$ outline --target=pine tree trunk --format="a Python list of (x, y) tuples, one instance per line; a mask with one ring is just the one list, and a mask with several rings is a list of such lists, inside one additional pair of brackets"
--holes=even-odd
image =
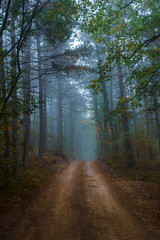
[[(148, 104), (147, 101), (146, 97), (144, 101), (145, 103), (145, 113), (146, 127), (146, 132), (148, 139), (151, 139), (152, 138), (151, 135), (150, 123), (149, 118), (149, 112), (147, 110), (148, 105), (147, 107)], [(152, 144), (149, 144), (148, 150), (148, 154), (150, 159), (153, 160), (154, 156), (153, 158), (153, 149)]]
[(36, 112), (38, 111), (35, 110), (33, 114), (33, 124), (32, 135), (32, 139), (33, 149), (35, 149), (36, 143), (36, 137), (37, 133), (36, 122), (37, 117)]
[(74, 117), (74, 111), (73, 113), (74, 104), (71, 100), (69, 105), (70, 107), (69, 123), (69, 150), (71, 158), (73, 158), (74, 154), (74, 141), (75, 141), (74, 137), (74, 133), (75, 129), (73, 128), (75, 128)]
[(93, 98), (94, 106), (94, 113), (95, 121), (96, 127), (95, 125), (96, 129), (96, 139), (97, 147), (98, 155), (100, 156), (102, 153), (101, 141), (101, 137), (99, 136), (101, 136), (99, 126), (98, 111), (98, 104), (97, 95), (94, 95), (94, 100)]
[(50, 116), (51, 122), (50, 127), (51, 131), (50, 129), (51, 135), (51, 144), (50, 142), (51, 150), (52, 148), (54, 152), (54, 140), (53, 139), (54, 135), (54, 131), (53, 118), (53, 99), (51, 96), (50, 107)]
[(109, 136), (108, 137), (108, 132), (109, 116), (109, 106), (108, 95), (107, 93), (105, 81), (102, 81), (102, 89), (103, 105), (103, 152), (106, 154), (108, 154), (110, 149), (109, 150), (109, 145), (107, 144), (107, 140)]
[[(116, 134), (116, 129), (113, 129), (113, 127), (112, 118), (110, 122), (111, 136), (111, 142), (112, 140), (111, 145), (111, 149), (113, 154), (117, 154), (118, 152), (118, 147), (117, 136), (114, 135), (116, 135), (115, 132)], [(110, 108), (112, 112), (113, 109), (113, 80), (111, 75), (111, 79), (110, 84), (111, 82), (110, 89)]]
[(40, 37), (39, 32), (36, 37), (37, 43), (38, 62), (38, 66), (39, 84), (39, 111), (40, 115), (39, 124), (40, 131), (39, 140), (39, 150), (38, 155), (39, 159), (43, 159), (44, 149), (44, 106), (43, 102), (44, 98), (43, 93), (43, 88), (42, 71), (41, 56), (40, 41)]
[(23, 156), (22, 163), (25, 168), (28, 159), (28, 155), (30, 138), (30, 43), (29, 39), (25, 47), (24, 56), (24, 81), (23, 86), (24, 104), (25, 104), (24, 109), (24, 126), (23, 124), (24, 132), (24, 141), (23, 152)]
[(43, 103), (44, 101), (43, 105), (44, 104), (43, 108), (44, 106), (44, 112), (43, 116), (44, 120), (43, 119), (44, 123), (44, 152), (47, 152), (47, 112), (46, 97), (46, 91), (47, 85), (46, 87), (47, 84), (45, 79), (44, 84), (44, 96)]
[[(136, 112), (134, 107), (132, 110), (132, 115), (134, 130), (135, 130), (137, 125)], [(132, 90), (131, 86), (129, 87), (130, 91), (131, 99), (133, 97)]]
[(158, 108), (157, 93), (157, 89), (155, 89), (154, 102), (154, 109), (156, 122), (157, 134), (156, 133), (157, 137), (158, 145), (158, 149), (160, 152), (160, 124), (159, 117)]
[[(17, 97), (17, 90), (16, 86), (15, 87), (12, 94), (13, 108), (12, 128), (12, 133), (13, 155), (15, 167), (15, 171), (17, 171), (19, 159), (18, 161), (18, 124), (16, 115), (17, 111), (17, 105), (16, 107)], [(16, 51), (14, 47), (11, 53), (11, 61), (12, 75), (13, 85), (16, 85), (16, 79), (15, 80), (16, 74)], [(11, 40), (13, 46), (15, 43), (15, 32), (16, 31), (12, 30), (11, 35)], [(16, 19), (12, 18), (12, 24), (11, 22), (12, 28), (13, 29), (15, 29), (15, 20)]]
[[(8, 130), (9, 124), (9, 120), (7, 115), (6, 112), (1, 112), (1, 125), (3, 130), (4, 140), (4, 175), (6, 188), (8, 185), (8, 172), (9, 164), (10, 150), (10, 143), (9, 128)], [(1, 97), (2, 101), (4, 101), (6, 97), (6, 86), (5, 77), (4, 62), (2, 58), (0, 58), (0, 81), (1, 93)], [(3, 50), (3, 45), (2, 38), (0, 38), (0, 52), (4, 51)]]
[[(129, 134), (130, 132), (129, 126), (129, 122), (128, 118), (126, 114), (122, 113), (123, 115), (122, 123), (123, 129), (124, 141), (125, 153), (127, 162), (127, 166), (130, 167), (134, 167), (135, 165), (135, 161), (134, 159), (132, 146)], [(122, 68), (120, 64), (118, 64), (118, 76), (120, 92), (120, 99), (123, 99), (125, 97), (124, 86), (122, 74)], [(126, 107), (126, 106), (124, 103), (122, 106), (122, 112)]]
[(58, 134), (58, 150), (61, 152), (63, 152), (63, 133), (62, 118), (62, 87), (61, 78), (57, 78), (58, 94), (58, 128), (57, 126)]

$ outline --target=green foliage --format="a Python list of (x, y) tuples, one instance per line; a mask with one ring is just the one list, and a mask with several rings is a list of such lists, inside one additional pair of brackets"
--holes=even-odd
[(53, 45), (57, 43), (58, 41), (63, 42), (70, 36), (72, 32), (73, 22), (75, 20), (78, 13), (78, 6), (74, 0), (62, 0), (55, 2), (48, 10), (48, 7), (43, 10), (40, 15), (40, 19), (39, 17), (37, 21), (37, 25), (42, 24), (47, 39), (49, 43), (53, 44)]
[[(7, 176), (5, 176), (4, 165), (1, 158), (0, 177), (0, 186), (1, 198), (0, 205), (5, 205), (6, 207), (6, 202), (10, 203), (17, 202), (31, 194), (32, 194), (45, 184), (50, 176), (52, 174), (55, 172), (59, 165), (59, 161), (57, 157), (53, 155), (46, 155), (43, 161), (40, 161), (37, 156), (30, 154), (27, 167), (25, 168), (19, 166), (19, 168), (15, 175), (15, 173), (13, 169), (14, 160), (8, 159), (8, 164), (7, 169), (10, 171), (7, 171)], [(7, 186), (5, 181), (5, 179), (6, 177), (7, 179)]]
[(118, 125), (119, 124), (123, 121), (124, 116), (125, 117), (129, 119), (131, 119), (132, 115), (131, 117), (131, 110), (130, 112), (131, 106), (130, 107), (131, 98), (129, 97), (123, 97), (125, 98), (121, 98), (118, 102), (116, 107), (112, 112), (112, 117), (116, 117)]
[(102, 92), (103, 91), (102, 88), (102, 83), (105, 81), (110, 81), (111, 77), (110, 72), (111, 72), (111, 68), (109, 66), (106, 70), (105, 64), (103, 65), (102, 66), (102, 61), (100, 60), (97, 64), (97, 73), (99, 76), (99, 78), (95, 79), (90, 81), (90, 84), (87, 88), (92, 90), (93, 92), (93, 94), (98, 94), (98, 92)]
[[(149, 169), (156, 170), (156, 166), (159, 166), (158, 149), (158, 145), (154, 143), (157, 141), (150, 136), (147, 136), (145, 127), (143, 122), (138, 125), (136, 129), (129, 133), (133, 148), (133, 152), (136, 163), (136, 167), (143, 169)], [(113, 167), (117, 168), (118, 167), (122, 167), (126, 166), (125, 151), (123, 143), (123, 136), (120, 130), (117, 135), (116, 138), (119, 147), (119, 151), (117, 154), (113, 152), (110, 153), (108, 157), (109, 159), (108, 163)], [(152, 149), (154, 158), (156, 160), (150, 159), (148, 152), (149, 154), (150, 149)]]
[[(102, 43), (106, 45), (106, 49), (105, 51), (107, 55), (106, 62), (103, 66), (103, 71), (106, 71), (105, 75), (108, 77), (109, 75), (108, 71), (115, 66), (117, 62), (124, 64), (130, 69), (131, 75), (126, 81), (130, 83), (136, 80), (137, 84), (135, 87), (135, 96), (134, 101), (139, 102), (144, 96), (144, 94), (150, 96), (154, 94), (156, 88), (160, 89), (159, 83), (156, 79), (160, 77), (160, 71), (159, 56), (160, 46), (159, 42), (160, 36), (160, 8), (159, 1), (153, 1), (149, 0), (145, 1), (137, 0), (130, 4), (126, 4), (121, 1), (118, 0), (114, 1), (95, 1), (94, 4), (90, 1), (87, 2), (87, 11), (83, 12), (84, 17), (83, 26), (83, 30), (92, 34), (92, 38), (98, 43)], [(95, 79), (90, 87), (98, 92), (101, 83), (99, 79)], [(143, 63), (145, 60), (145, 66)]]
[[(160, 92), (160, 83), (159, 79), (160, 75), (160, 63), (159, 59), (160, 51), (160, 4), (158, 0), (154, 1), (150, 0), (142, 1), (143, 0), (127, 1), (116, 0), (106, 1), (87, 1), (87, 6), (85, 11), (83, 11), (84, 3), (82, 3), (82, 13), (84, 17), (83, 21), (82, 30), (92, 35), (92, 39), (98, 43), (100, 48), (105, 46), (104, 55), (100, 63), (97, 67), (97, 73), (100, 76), (90, 82), (91, 83), (88, 88), (92, 89), (97, 95), (102, 89), (103, 81), (107, 81), (110, 80), (111, 71), (120, 64), (127, 74), (125, 84), (131, 86), (132, 95), (130, 96), (124, 97), (125, 94), (120, 98), (115, 108), (112, 112), (112, 118), (111, 122), (112, 126), (112, 132), (114, 132), (113, 122), (121, 128), (122, 128), (117, 138), (118, 151), (120, 160), (125, 165), (127, 159), (125, 159), (125, 149), (122, 143), (127, 139), (131, 139), (131, 145), (134, 149), (134, 154), (137, 162), (148, 159), (156, 158), (153, 153), (153, 141), (151, 144), (150, 141), (149, 136), (144, 135), (144, 138), (138, 138), (133, 141), (133, 135), (129, 131), (129, 121), (132, 117), (135, 110), (139, 108), (140, 112), (153, 111), (156, 116), (157, 130), (159, 127), (158, 110), (160, 106), (159, 102)], [(138, 151), (140, 151), (140, 157), (137, 157)], [(113, 135), (110, 141), (113, 142)], [(149, 106), (146, 101), (150, 101)], [(138, 145), (135, 144), (137, 139)], [(148, 132), (147, 128), (144, 132)], [(113, 148), (110, 152), (114, 152)], [(141, 149), (137, 146), (141, 146)], [(143, 152), (145, 153), (143, 157)]]

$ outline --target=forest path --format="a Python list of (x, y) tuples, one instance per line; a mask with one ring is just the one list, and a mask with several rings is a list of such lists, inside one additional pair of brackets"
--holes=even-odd
[(141, 240), (145, 239), (136, 219), (128, 213), (126, 211), (119, 203), (109, 186), (96, 162), (85, 162), (73, 161), (62, 171), (50, 185), (46, 191), (33, 201), (31, 206), (29, 206), (19, 224), (13, 229), (9, 239), (14, 240), (93, 240)]

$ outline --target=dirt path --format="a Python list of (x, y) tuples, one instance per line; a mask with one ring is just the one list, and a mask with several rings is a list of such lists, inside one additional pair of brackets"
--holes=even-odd
[(112, 193), (109, 186), (95, 162), (75, 162), (70, 163), (57, 177), (55, 181), (51, 183), (47, 190), (31, 203), (33, 204), (27, 208), (23, 217), (11, 231), (7, 233), (3, 239), (12, 240), (141, 240), (146, 239), (136, 219), (124, 210), (117, 200), (115, 194)]

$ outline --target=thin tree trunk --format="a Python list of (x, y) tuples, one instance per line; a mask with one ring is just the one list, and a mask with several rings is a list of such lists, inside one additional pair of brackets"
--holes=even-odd
[[(129, 127), (129, 121), (127, 116), (124, 112), (124, 111), (126, 108), (126, 104), (123, 104), (122, 107), (122, 119), (123, 117), (122, 122), (124, 138), (124, 143), (126, 158), (128, 167), (132, 167), (135, 166), (135, 161), (134, 159), (132, 146), (129, 134), (130, 130)], [(122, 68), (120, 64), (118, 64), (118, 76), (120, 92), (120, 99), (126, 98), (125, 97), (124, 86), (123, 82), (122, 73)]]
[[(19, 159), (18, 161), (18, 130), (17, 113), (17, 108), (16, 104), (17, 100), (17, 88), (15, 87), (12, 94), (13, 106), (13, 110), (12, 127), (12, 131), (13, 151), (13, 155), (15, 167), (15, 171), (17, 171)], [(11, 61), (12, 75), (12, 79), (14, 83), (12, 84), (15, 85), (16, 85), (16, 78), (15, 80), (16, 74), (16, 52), (15, 48), (14, 48), (11, 53)], [(15, 26), (15, 19), (13, 18), (11, 23), (12, 27), (11, 37), (12, 45), (16, 44), (15, 43), (15, 30), (14, 32)]]
[(37, 117), (36, 112), (38, 111), (34, 111), (33, 116), (33, 128), (32, 133), (33, 131), (32, 135), (32, 139), (33, 149), (35, 149), (36, 143), (36, 137), (37, 133), (36, 122)]
[(47, 84), (45, 79), (44, 84), (44, 96), (43, 103), (44, 101), (43, 105), (44, 104), (43, 108), (44, 106), (44, 112), (43, 116), (44, 120), (43, 119), (44, 123), (44, 152), (48, 151), (47, 150), (47, 112), (46, 97), (46, 92), (47, 88), (46, 90), (47, 86), (46, 87)]
[[(1, 124), (3, 130), (4, 140), (4, 171), (5, 185), (8, 186), (8, 162), (10, 155), (10, 145), (9, 128), (8, 130), (9, 124), (9, 120), (7, 114), (4, 112), (2, 112)], [(0, 58), (0, 75), (1, 93), (2, 101), (4, 101), (6, 97), (6, 86), (5, 77), (4, 62), (2, 58)], [(0, 38), (0, 52), (4, 51), (3, 50), (3, 45), (2, 38)]]
[[(116, 128), (114, 131), (113, 127), (112, 118), (110, 122), (111, 134), (111, 147), (112, 153), (116, 154), (118, 153), (118, 149), (117, 136), (115, 136), (116, 130)], [(110, 108), (112, 112), (113, 110), (113, 80), (111, 75), (111, 79), (110, 84), (111, 82), (110, 89)]]
[(25, 46), (24, 57), (24, 63), (25, 61), (24, 68), (24, 72), (25, 70), (24, 77), (23, 89), (24, 99), (24, 104), (25, 104), (24, 108), (25, 112), (24, 115), (24, 126), (23, 124), (24, 130), (24, 141), (23, 152), (23, 156), (22, 163), (25, 168), (26, 164), (26, 163), (28, 159), (29, 144), (30, 136), (30, 41), (28, 41), (26, 47)]
[(58, 128), (57, 126), (58, 134), (58, 150), (61, 152), (63, 152), (63, 134), (62, 136), (63, 132), (62, 119), (62, 87), (61, 78), (57, 78), (58, 94)]
[(50, 111), (51, 125), (51, 147), (53, 150), (54, 152), (54, 140), (53, 139), (54, 135), (54, 131), (53, 118), (53, 98), (51, 97), (50, 107), (51, 113)]
[(157, 135), (156, 133), (157, 137), (158, 145), (158, 149), (160, 152), (160, 124), (158, 111), (158, 107), (157, 94), (157, 90), (155, 90), (154, 101), (154, 109), (156, 121)]
[[(149, 112), (147, 110), (148, 105), (147, 107), (148, 102), (147, 104), (147, 100), (146, 97), (144, 101), (145, 103), (145, 113), (146, 127), (146, 132), (148, 139), (152, 139), (151, 134), (150, 124), (149, 117)], [(153, 158), (153, 149), (152, 144), (149, 144), (148, 150), (148, 154), (150, 159), (153, 160), (154, 156)]]
[(102, 132), (99, 125), (100, 125), (100, 120), (98, 114), (99, 116), (98, 111), (98, 102), (97, 95), (95, 95), (94, 98), (94, 111), (96, 126), (96, 137), (97, 143), (98, 155), (101, 155), (103, 153), (102, 140), (102, 136), (101, 132)]
[[(136, 130), (137, 125), (136, 112), (134, 107), (132, 110), (132, 116), (133, 122), (134, 130)], [(131, 85), (129, 88), (130, 89), (131, 99), (133, 97)]]
[(40, 37), (39, 32), (36, 37), (37, 43), (38, 62), (38, 67), (39, 83), (39, 104), (40, 122), (39, 126), (40, 126), (39, 145), (39, 150), (38, 155), (39, 159), (43, 159), (44, 149), (44, 108), (43, 99), (44, 101), (43, 92), (43, 82), (41, 74), (42, 72), (41, 58), (40, 41)]
[(110, 84), (111, 82), (110, 89), (110, 108), (112, 112), (113, 109), (113, 80), (111, 75), (111, 77)]
[(107, 140), (109, 136), (108, 137), (108, 132), (109, 116), (109, 106), (108, 95), (107, 93), (105, 81), (102, 81), (102, 89), (103, 105), (103, 143), (104, 153), (108, 154), (109, 152), (109, 145), (107, 144)]
[(71, 100), (69, 105), (70, 107), (69, 122), (69, 150), (71, 158), (73, 158), (74, 154), (74, 140), (75, 142), (74, 135), (75, 130), (74, 127), (75, 129), (74, 116), (74, 111), (73, 113), (74, 104)]

